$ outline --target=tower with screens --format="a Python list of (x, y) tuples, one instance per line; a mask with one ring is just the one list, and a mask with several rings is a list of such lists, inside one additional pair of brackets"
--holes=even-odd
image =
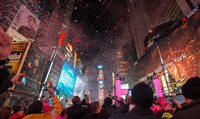
[(103, 67), (102, 65), (98, 65), (98, 78), (97, 76), (98, 84), (98, 100), (101, 102), (103, 102), (105, 97), (104, 84), (104, 80)]

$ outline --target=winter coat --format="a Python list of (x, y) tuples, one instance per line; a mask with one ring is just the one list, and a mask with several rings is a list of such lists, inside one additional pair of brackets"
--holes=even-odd
[(179, 111), (175, 114), (174, 119), (200, 119), (200, 99), (199, 99), (195, 101), (190, 104), (189, 104), (185, 106)]
[(129, 106), (126, 104), (120, 104), (120, 105), (117, 109), (117, 111), (112, 114), (109, 119), (123, 119), (129, 111)]
[(132, 111), (128, 113), (125, 119), (158, 119), (153, 112), (149, 109), (144, 109), (139, 107), (135, 107), (131, 110)]
[(85, 116), (87, 113), (87, 109), (78, 104), (76, 104), (72, 106), (67, 109), (67, 112), (70, 119), (82, 119), (84, 115)]
[(124, 113), (116, 112), (112, 114), (109, 119), (127, 119), (125, 118), (127, 114), (128, 113)]
[(21, 119), (25, 116), (21, 116), (16, 113), (12, 115), (8, 118), (11, 119)]
[(56, 119), (62, 119), (62, 117), (61, 116), (57, 116)]
[(34, 114), (30, 114), (24, 117), (23, 119), (55, 119), (55, 117), (59, 115), (61, 113), (62, 109), (62, 107), (59, 100), (55, 95), (52, 99), (53, 105), (53, 111), (48, 113)]
[(85, 119), (107, 119), (106, 116), (101, 113), (91, 113), (86, 115), (82, 118)]
[(5, 68), (0, 68), (0, 94), (6, 91), (7, 91), (8, 88), (13, 86), (13, 85), (10, 79), (9, 78), (9, 71)]
[(114, 107), (112, 106), (107, 105), (103, 105), (102, 108), (101, 113), (105, 115), (106, 115), (107, 118), (109, 118), (115, 111)]

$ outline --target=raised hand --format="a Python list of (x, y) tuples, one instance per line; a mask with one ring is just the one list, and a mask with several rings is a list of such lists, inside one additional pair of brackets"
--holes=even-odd
[(3, 30), (1, 26), (0, 27), (0, 60), (3, 60), (7, 59), (11, 52), (12, 37), (8, 36), (4, 30)]

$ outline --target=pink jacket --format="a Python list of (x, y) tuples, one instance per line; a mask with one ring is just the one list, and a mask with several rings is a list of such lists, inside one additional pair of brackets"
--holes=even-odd
[(56, 119), (63, 119), (61, 118), (63, 117), (60, 116), (56, 117)]

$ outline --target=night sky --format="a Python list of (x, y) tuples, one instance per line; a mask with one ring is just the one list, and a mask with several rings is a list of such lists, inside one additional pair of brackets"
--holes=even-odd
[[(120, 61), (124, 60), (130, 62), (130, 68), (134, 64), (136, 57), (135, 49), (134, 45), (134, 41), (130, 33), (130, 20), (129, 15), (130, 10), (128, 8), (126, 0), (77, 0), (75, 3), (72, 15), (71, 26), (69, 32), (71, 35), (70, 31), (74, 32), (74, 29), (78, 29), (83, 33), (78, 35), (80, 40), (80, 42), (76, 44), (79, 56), (84, 64), (85, 68), (84, 70), (87, 77), (90, 83), (91, 91), (93, 97), (90, 98), (96, 99), (95, 98), (97, 90), (97, 80), (96, 80), (98, 72), (97, 67), (99, 65), (104, 65), (105, 85), (105, 93), (111, 92), (112, 88), (112, 78), (111, 76), (112, 72), (117, 73), (116, 69), (120, 67), (119, 66)], [(117, 56), (118, 51), (122, 53), (122, 57), (118, 60)]]
[(73, 11), (72, 16), (72, 21), (71, 21), (74, 26), (82, 29), (83, 33), (80, 40), (80, 44), (76, 44), (81, 47), (79, 47), (78, 51), (79, 50), (80, 57), (84, 60), (92, 59), (93, 58), (98, 54), (102, 52), (106, 49), (107, 51), (112, 50), (118, 47), (119, 40), (122, 36), (121, 35), (123, 31), (123, 27), (120, 26), (120, 24), (123, 24), (129, 21), (129, 12), (126, 1), (118, 0), (76, 0)]

